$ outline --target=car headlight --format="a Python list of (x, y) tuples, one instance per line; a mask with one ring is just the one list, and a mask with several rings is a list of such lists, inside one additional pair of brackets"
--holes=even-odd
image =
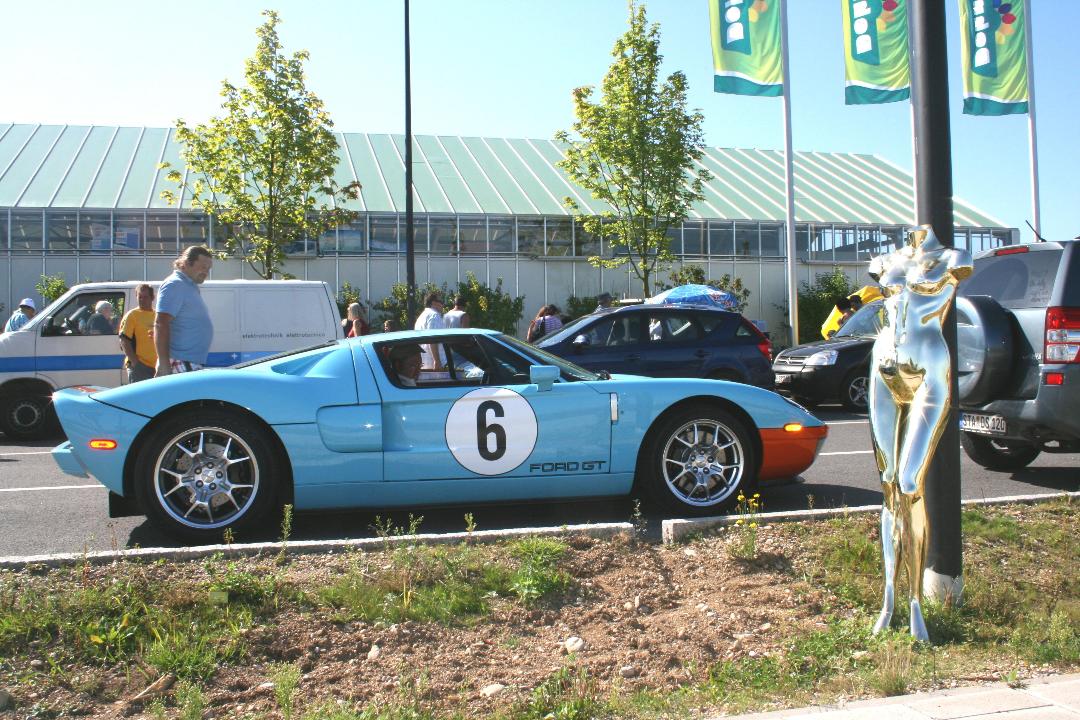
[(804, 364), (807, 366), (823, 366), (836, 364), (838, 354), (836, 350), (824, 350), (816, 353), (808, 357)]

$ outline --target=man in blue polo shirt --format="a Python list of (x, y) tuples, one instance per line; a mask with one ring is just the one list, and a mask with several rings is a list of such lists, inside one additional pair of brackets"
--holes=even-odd
[(205, 366), (213, 334), (212, 322), (206, 305), (201, 296), (199, 285), (205, 281), (212, 266), (212, 257), (207, 247), (191, 246), (186, 248), (174, 262), (175, 271), (160, 285), (155, 305), (154, 340), (157, 356), (156, 377), (179, 372), (187, 372), (201, 369)]

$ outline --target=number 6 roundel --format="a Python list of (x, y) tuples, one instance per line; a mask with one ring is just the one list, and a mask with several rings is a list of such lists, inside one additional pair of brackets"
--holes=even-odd
[(455, 459), (466, 469), (481, 475), (498, 475), (511, 471), (523, 463), (533, 451), (537, 436), (537, 421), (534, 411), (526, 399), (516, 392), (503, 388), (481, 388), (468, 393), (454, 403), (448, 415), (445, 428), (445, 437), (449, 448)]

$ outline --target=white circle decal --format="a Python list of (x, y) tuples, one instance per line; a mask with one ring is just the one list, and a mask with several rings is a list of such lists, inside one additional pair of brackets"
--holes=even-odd
[(537, 423), (534, 411), (526, 399), (516, 392), (503, 388), (481, 388), (468, 393), (454, 403), (448, 415), (445, 428), (445, 436), (449, 449), (457, 461), (468, 470), (483, 475), (499, 475), (513, 470), (526, 460), (532, 452), (537, 438)]

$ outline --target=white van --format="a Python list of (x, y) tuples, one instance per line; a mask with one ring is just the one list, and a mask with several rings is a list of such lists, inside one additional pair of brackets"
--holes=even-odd
[[(56, 389), (76, 385), (118, 386), (124, 382), (123, 355), (117, 335), (87, 335), (85, 321), (102, 299), (112, 304), (115, 328), (126, 311), (137, 307), (136, 290), (141, 281), (78, 284), (40, 312), (19, 331), (0, 334), (0, 429), (10, 438), (33, 439), (44, 436), (52, 426), (51, 395)], [(200, 288), (213, 322), (214, 332), (207, 365), (222, 367), (276, 353), (343, 337), (338, 311), (330, 289), (325, 282), (284, 280), (262, 281), (228, 280), (205, 282)], [(148, 283), (156, 289), (158, 281)]]

